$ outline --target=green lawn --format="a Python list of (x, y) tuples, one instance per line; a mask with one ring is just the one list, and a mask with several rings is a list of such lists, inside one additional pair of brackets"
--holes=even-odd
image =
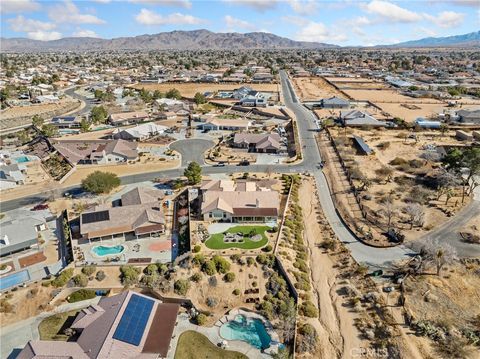
[[(255, 249), (260, 248), (264, 246), (268, 243), (268, 239), (264, 233), (271, 228), (267, 226), (236, 226), (227, 230), (226, 232), (231, 233), (240, 233), (240, 232), (244, 234), (244, 241), (241, 243), (231, 243), (233, 242), (226, 243), (223, 241), (224, 233), (217, 233), (212, 235), (204, 244), (210, 249), (226, 249), (230, 248), (251, 249)], [(248, 235), (254, 229), (256, 233), (262, 235), (262, 239), (256, 242), (249, 239)]]
[(174, 359), (195, 359), (199, 358), (212, 359), (248, 359), (248, 357), (243, 354), (238, 352), (225, 350), (220, 348), (215, 345), (204, 335), (194, 331), (186, 331), (180, 335), (175, 354)]
[(48, 340), (67, 341), (68, 338), (63, 332), (65, 329), (70, 327), (79, 311), (78, 310), (70, 311), (53, 315), (46, 318), (41, 321), (38, 328), (41, 340)]

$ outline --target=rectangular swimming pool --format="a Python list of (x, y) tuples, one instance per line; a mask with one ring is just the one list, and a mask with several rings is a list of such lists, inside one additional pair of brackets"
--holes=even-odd
[(0, 291), (4, 291), (5, 290), (19, 285), (29, 281), (31, 279), (27, 269), (20, 271), (0, 278)]

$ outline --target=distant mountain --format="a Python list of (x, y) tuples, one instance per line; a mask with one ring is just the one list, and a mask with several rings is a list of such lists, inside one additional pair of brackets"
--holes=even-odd
[(452, 36), (444, 37), (430, 37), (417, 40), (404, 42), (396, 44), (390, 45), (390, 47), (480, 47), (480, 31), (469, 33), (468, 34)]
[(67, 38), (50, 41), (41, 41), (22, 38), (1, 38), (0, 52), (16, 52), (75, 51), (130, 50), (184, 50), (215, 49), (222, 50), (235, 49), (239, 50), (246, 49), (282, 49), (293, 48), (298, 49), (326, 48), (338, 47), (335, 45), (313, 42), (296, 41), (269, 33), (260, 32), (244, 33), (216, 33), (206, 30), (196, 30), (192, 31), (178, 31), (166, 32), (150, 35), (144, 35), (132, 37), (125, 37), (110, 39), (88, 38), (89, 37)]

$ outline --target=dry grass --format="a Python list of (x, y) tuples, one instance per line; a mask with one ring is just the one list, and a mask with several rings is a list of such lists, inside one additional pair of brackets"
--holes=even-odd
[(332, 85), (331, 85), (321, 77), (303, 77), (301, 78), (293, 78), (292, 81), (296, 92), (302, 101), (317, 100), (334, 96), (338, 96), (344, 98), (346, 97)]

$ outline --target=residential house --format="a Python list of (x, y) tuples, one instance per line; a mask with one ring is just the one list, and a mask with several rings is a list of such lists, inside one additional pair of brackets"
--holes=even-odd
[(473, 110), (461, 110), (457, 111), (456, 115), (458, 116), (458, 122), (459, 122), (463, 124), (480, 124), (480, 109), (477, 109)]
[(246, 97), (242, 98), (239, 102), (241, 106), (252, 107), (266, 107), (267, 105), (267, 101), (265, 97), (261, 96), (247, 95)]
[(251, 81), (253, 83), (271, 83), (274, 81), (274, 77), (272, 74), (268, 73), (256, 73), (252, 76)]
[(365, 112), (358, 110), (348, 110), (346, 111), (341, 111), (340, 116), (341, 123), (345, 126), (353, 126), (351, 127), (360, 126), (384, 127), (388, 124), (383, 121), (379, 121), (369, 114)]
[(320, 105), (322, 108), (333, 109), (344, 109), (349, 108), (350, 104), (348, 100), (334, 96), (334, 97), (323, 99), (320, 101)]
[(120, 139), (134, 141), (144, 141), (152, 137), (163, 134), (168, 127), (155, 124), (156, 123), (144, 123), (131, 128), (121, 130), (119, 129), (114, 130), (113, 139)]
[(248, 149), (249, 152), (268, 153), (278, 153), (282, 145), (282, 141), (280, 136), (276, 133), (259, 134), (247, 133), (236, 133), (232, 142), (233, 147)]
[(277, 221), (279, 214), (280, 200), (278, 192), (272, 190), (268, 188), (259, 188), (254, 182), (241, 182), (237, 184), (232, 181), (228, 181), (222, 182), (214, 181), (210, 183), (204, 183), (201, 188), (202, 199), (201, 212), (205, 221), (242, 222), (268, 222)]
[(80, 128), (81, 124), (81, 119), (75, 116), (59, 116), (57, 117), (53, 117), (50, 122), (50, 124), (60, 129)]
[(123, 112), (119, 113), (111, 114), (108, 119), (111, 124), (115, 126), (121, 126), (133, 124), (136, 124), (140, 122), (145, 122), (150, 119), (149, 115), (143, 111), (138, 111), (136, 112)]
[(133, 161), (138, 159), (137, 143), (126, 141), (122, 139), (116, 139), (114, 140), (68, 140), (52, 142), (53, 147), (73, 166), (80, 164), (116, 164), (129, 161)]
[(24, 184), (25, 178), (27, 171), (27, 166), (20, 164), (13, 164), (9, 165), (4, 165), (0, 166), (0, 190), (11, 188)]
[(63, 358), (84, 359), (106, 358), (110, 359), (125, 358), (150, 359), (165, 358), (169, 355), (170, 343), (175, 327), (180, 304), (170, 303), (164, 303), (151, 297), (131, 291), (125, 291), (119, 294), (109, 297), (102, 297), (99, 302), (80, 310), (70, 327), (77, 333), (78, 337), (73, 341), (64, 341), (30, 340), (15, 358), (20, 359)]
[(216, 131), (220, 130), (241, 131), (245, 131), (249, 129), (252, 125), (252, 121), (244, 119), (224, 119), (216, 117), (215, 118), (211, 118), (197, 125), (197, 128), (205, 131), (209, 131), (211, 130)]
[(457, 130), (455, 134), (455, 137), (460, 140), (463, 141), (473, 141), (474, 137), (473, 138), (473, 134), (470, 134), (461, 130)]
[(127, 240), (156, 237), (165, 232), (166, 227), (166, 223), (162, 207), (164, 195), (163, 191), (141, 187), (137, 187), (121, 196), (121, 206), (107, 208), (103, 206), (96, 207), (93, 211), (84, 212), (80, 216), (80, 231), (82, 238), (88, 241), (117, 238), (123, 238)]

